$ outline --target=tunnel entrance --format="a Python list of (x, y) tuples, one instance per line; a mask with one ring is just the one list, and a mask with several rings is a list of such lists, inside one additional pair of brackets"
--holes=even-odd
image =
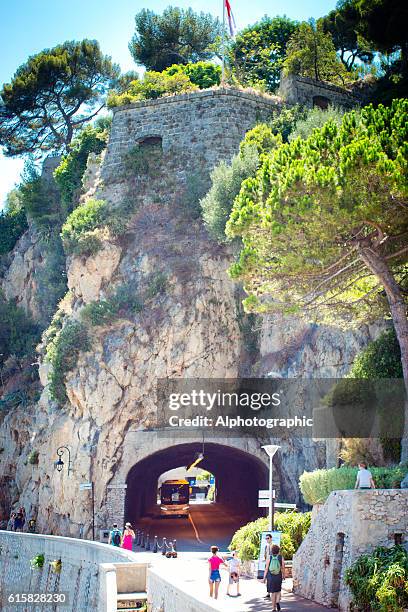
[[(214, 443), (205, 443), (204, 457), (199, 464), (200, 468), (209, 472), (214, 476), (216, 487), (214, 498), (215, 503), (221, 505), (228, 511), (240, 514), (246, 520), (252, 520), (262, 515), (263, 511), (258, 508), (258, 490), (268, 488), (268, 473), (267, 466), (258, 458), (242, 450), (226, 445)], [(157, 507), (157, 499), (158, 481), (164, 473), (182, 466), (189, 466), (202, 451), (202, 442), (175, 445), (157, 452), (145, 458), (134, 465), (128, 473), (125, 506), (125, 520), (136, 525), (141, 518), (154, 514)]]

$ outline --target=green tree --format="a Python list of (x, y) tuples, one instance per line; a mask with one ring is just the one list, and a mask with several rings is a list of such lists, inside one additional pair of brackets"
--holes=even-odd
[(214, 53), (211, 48), (221, 34), (222, 29), (218, 20), (210, 14), (194, 12), (191, 8), (185, 9), (169, 6), (159, 15), (148, 9), (141, 10), (135, 17), (136, 31), (129, 45), (130, 52), (136, 63), (143, 65), (149, 70), (160, 71), (176, 63), (186, 64), (192, 62), (211, 59)]
[(113, 65), (109, 57), (103, 55), (96, 41), (84, 40), (80, 42), (66, 42), (51, 49), (47, 49), (29, 58), (27, 62), (19, 67), (11, 82), (3, 86), (1, 93), (3, 104), (0, 108), (0, 143), (4, 148), (6, 155), (13, 156), (28, 153), (42, 154), (47, 151), (68, 149), (76, 131), (93, 118), (104, 106), (103, 95), (119, 74), (118, 66)]
[(288, 42), (286, 59), (284, 61), (284, 73), (307, 77), (320, 81), (324, 81), (342, 85), (347, 81), (347, 71), (337, 55), (333, 40), (330, 33), (324, 31), (321, 23), (315, 24), (312, 19), (309, 23), (305, 22), (301, 23)]
[(377, 340), (373, 341), (361, 352), (356, 357), (348, 376), (356, 379), (363, 378), (373, 379), (390, 378), (402, 378), (403, 374), (401, 360), (401, 353), (397, 337), (393, 328), (382, 333)]
[(231, 62), (239, 81), (245, 85), (255, 84), (261, 82), (265, 84), (268, 91), (273, 92), (277, 89), (289, 39), (299, 24), (285, 16), (271, 18), (265, 16), (262, 20), (252, 26), (246, 28), (237, 35), (231, 46), (230, 52)]
[(332, 36), (333, 42), (341, 60), (345, 67), (348, 71), (352, 70), (356, 65), (357, 60), (367, 63), (373, 60), (374, 54), (372, 49), (359, 32), (360, 18), (358, 11), (352, 0), (346, 0), (338, 4), (337, 8), (318, 21), (322, 28), (323, 32), (328, 33)]
[(340, 127), (331, 121), (304, 140), (298, 139), (283, 145), (265, 157), (256, 176), (244, 182), (227, 226), (229, 236), (242, 236), (243, 246), (239, 258), (230, 271), (232, 276), (244, 280), (247, 293), (246, 305), (249, 310), (295, 312), (310, 320), (320, 320), (344, 315), (343, 322), (365, 320), (384, 311), (386, 297), (400, 347), (403, 375), (408, 389), (408, 323), (406, 311), (406, 278), (408, 219), (407, 155), (408, 125), (408, 100), (395, 100), (390, 108), (369, 106), (345, 115)]
[(17, 241), (28, 227), (25, 210), (22, 201), (21, 195), (18, 189), (14, 189), (7, 195), (5, 207), (0, 213), (0, 255), (3, 255), (12, 250)]
[(220, 84), (221, 78), (221, 67), (213, 63), (200, 61), (195, 63), (189, 63), (185, 65), (179, 64), (175, 64), (166, 69), (165, 73), (169, 75), (178, 74), (185, 74), (193, 84), (197, 86), (201, 89), (209, 88)]

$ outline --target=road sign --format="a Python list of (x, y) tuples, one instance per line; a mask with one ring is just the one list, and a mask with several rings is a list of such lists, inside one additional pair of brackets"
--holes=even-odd
[[(296, 504), (284, 503), (279, 502), (275, 502), (274, 504), (274, 508), (277, 509), (283, 509), (294, 510), (297, 508)], [(258, 502), (258, 507), (261, 508), (268, 508), (269, 506), (269, 500), (267, 499), (259, 499)]]
[(93, 485), (93, 483), (80, 483), (79, 487), (81, 491), (82, 490), (91, 490)]
[(215, 477), (212, 475), (211, 474), (209, 481), (211, 485), (215, 483)]
[[(258, 496), (260, 500), (263, 499), (268, 499), (269, 501), (270, 495), (270, 491), (268, 490), (259, 490), (259, 494)], [(275, 499), (276, 495), (276, 490), (273, 490), (273, 496)]]
[(261, 508), (268, 508), (269, 506), (269, 499), (259, 499), (258, 502), (258, 507)]

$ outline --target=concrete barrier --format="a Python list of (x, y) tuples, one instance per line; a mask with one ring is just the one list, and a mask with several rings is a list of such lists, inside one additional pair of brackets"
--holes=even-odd
[[(141, 554), (95, 542), (63, 537), (0, 531), (0, 609), (4, 612), (15, 612), (17, 604), (8, 602), (10, 593), (67, 593), (68, 602), (63, 611), (100, 612), (116, 612), (117, 594), (127, 591), (133, 592), (146, 590), (146, 572), (148, 564)], [(38, 555), (44, 555), (44, 563), (42, 568), (32, 569), (29, 561)], [(43, 612), (44, 607), (33, 602), (23, 608), (32, 612)], [(56, 572), (50, 562), (61, 559), (61, 572)]]

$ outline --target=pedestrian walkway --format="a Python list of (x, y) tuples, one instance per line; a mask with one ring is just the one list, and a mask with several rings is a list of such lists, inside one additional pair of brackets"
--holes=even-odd
[[(219, 594), (219, 599), (215, 601), (209, 597), (207, 560), (210, 554), (200, 553), (179, 553), (178, 559), (166, 559), (161, 555), (144, 552), (143, 557), (148, 559), (157, 574), (162, 574), (165, 580), (210, 606), (215, 610), (225, 612), (271, 612), (272, 608), (270, 601), (264, 599), (267, 591), (262, 581), (246, 578), (241, 578), (241, 597), (227, 597), (226, 592), (228, 581), (228, 575), (226, 571), (221, 571), (222, 579)], [(327, 610), (327, 608), (295, 595), (291, 592), (292, 584), (291, 579), (283, 582), (282, 600), (281, 604), (283, 612), (288, 611), (297, 612), (317, 610)]]

